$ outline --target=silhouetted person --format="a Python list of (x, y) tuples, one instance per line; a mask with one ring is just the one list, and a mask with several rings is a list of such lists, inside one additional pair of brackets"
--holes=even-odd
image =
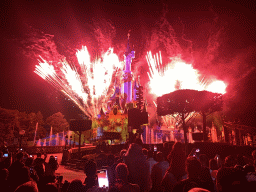
[(0, 149), (0, 169), (7, 168), (5, 169), (9, 169), (9, 168), (12, 163), (12, 153), (8, 153), (8, 151), (7, 147), (3, 147), (5, 148), (1, 151)]
[(81, 180), (77, 179), (76, 179), (72, 181), (71, 182), (67, 190), (67, 192), (82, 192), (82, 191), (84, 187), (84, 185), (83, 185)]
[(20, 152), (16, 154), (16, 159), (11, 165), (8, 170), (9, 170), (10, 175), (11, 175), (16, 172), (16, 170), (21, 168), (25, 166), (24, 162), (23, 161), (24, 153), (22, 152)]
[(169, 152), (170, 148), (169, 150), (169, 144), (170, 143), (166, 142), (164, 143), (163, 144), (163, 153), (164, 159), (167, 159), (167, 155), (168, 157), (170, 150)]
[(211, 191), (214, 191), (215, 187), (213, 180), (211, 176), (211, 172), (209, 168), (209, 160), (207, 156), (208, 155), (202, 154), (199, 155), (199, 160), (201, 164), (201, 169), (200, 178), (204, 185), (204, 189), (205, 188)]
[(41, 156), (41, 153), (37, 153), (37, 157), (34, 161), (34, 169), (36, 172), (39, 178), (39, 180), (43, 179), (43, 178), (45, 174), (44, 166), (45, 160), (47, 156), (45, 153), (44, 158), (44, 160)]
[(4, 163), (5, 157), (3, 157), (3, 153), (4, 152), (0, 151), (0, 169), (4, 169), (5, 168)]
[(150, 175), (152, 170), (153, 165), (157, 163), (157, 161), (155, 161), (154, 157), (153, 159), (153, 151), (151, 150), (148, 151), (148, 156), (147, 161), (149, 165), (149, 169)]
[(252, 153), (252, 156), (253, 160), (256, 160), (256, 151), (255, 149)]
[(86, 177), (84, 183), (85, 184), (84, 191), (86, 191), (91, 188), (97, 186), (97, 180), (96, 169), (97, 171), (96, 167), (96, 163), (90, 160), (88, 161), (87, 161), (85, 165), (84, 172), (86, 175)]
[(55, 160), (54, 156), (50, 156), (49, 161), (50, 162), (46, 162), (44, 163), (45, 167), (45, 177), (44, 179), (46, 183), (54, 183), (55, 181), (55, 172), (58, 168), (59, 166), (57, 160)]
[[(10, 185), (11, 189), (11, 191), (13, 191), (19, 186), (27, 182), (32, 181), (36, 184), (32, 179), (31, 180), (29, 168), (24, 166), (24, 167), (21, 168), (16, 170), (16, 175), (15, 180), (9, 180)], [(8, 179), (10, 179), (9, 177)]]
[(101, 147), (101, 151), (107, 152), (108, 148), (107, 149), (107, 145), (105, 141), (102, 141)]
[(25, 167), (23, 160), (23, 152), (19, 152), (16, 154), (16, 158), (15, 160), (11, 165), (8, 170), (9, 171), (9, 175), (8, 180), (9, 184), (13, 191), (14, 190), (15, 190), (17, 186), (21, 184), (22, 183), (19, 183), (21, 169)]
[(213, 179), (214, 183), (215, 183), (217, 173), (218, 169), (218, 165), (216, 160), (214, 159), (210, 159), (209, 163), (209, 167), (212, 179)]
[(148, 150), (145, 148), (143, 148), (142, 151), (145, 156), (148, 157)]
[(44, 185), (42, 189), (39, 189), (40, 192), (58, 192), (58, 188), (55, 183), (48, 183)]
[(126, 154), (127, 150), (126, 149), (123, 149), (120, 151), (120, 155), (117, 161), (117, 165), (119, 163), (123, 163), (123, 156)]
[[(27, 182), (19, 186), (15, 191), (16, 192), (38, 192), (38, 189), (36, 183), (34, 181), (30, 181), (28, 182)], [(49, 190), (48, 192), (50, 192)]]
[(125, 156), (124, 157), (124, 161), (127, 166), (129, 171), (128, 180), (130, 183), (137, 184), (140, 186), (140, 191), (145, 192), (143, 191), (148, 191), (150, 188), (150, 179), (149, 166), (147, 161), (146, 158), (142, 152), (142, 142), (140, 139), (136, 139), (135, 143), (130, 144), (129, 148)]
[(236, 165), (242, 166), (242, 167), (246, 165), (246, 161), (244, 156), (239, 154), (238, 154), (236, 158)]
[(201, 165), (199, 161), (194, 157), (188, 157), (186, 161), (186, 170), (188, 178), (181, 181), (176, 184), (173, 189), (173, 192), (181, 192), (179, 191), (187, 192), (191, 189), (195, 187), (199, 187), (203, 188), (202, 185), (200, 178), (201, 169)]
[(140, 190), (140, 188), (138, 184), (132, 184), (128, 182), (128, 174), (129, 174), (128, 170), (127, 165), (123, 163), (119, 163), (116, 168), (117, 179), (116, 184), (115, 186), (117, 187), (119, 191), (124, 192), (139, 192)]
[[(216, 179), (216, 187), (218, 192), (227, 192), (250, 191), (249, 189), (250, 187), (247, 182), (245, 174), (241, 171), (234, 168), (228, 167), (223, 167), (218, 170), (218, 171)], [(251, 189), (252, 191), (256, 189)]]
[(107, 172), (109, 183), (109, 184), (111, 187), (114, 183), (116, 178), (115, 173), (115, 169), (117, 165), (115, 162), (115, 156), (111, 154), (109, 156), (108, 154), (107, 161)]
[(35, 170), (34, 171), (33, 163), (34, 159), (32, 157), (28, 157), (25, 162), (25, 166), (27, 166), (29, 168), (30, 172), (30, 176), (37, 184), (39, 182), (39, 178)]
[(164, 160), (164, 157), (162, 152), (157, 152), (156, 158), (157, 162), (157, 163), (153, 165), (151, 175), (152, 186), (152, 190), (150, 190), (156, 192), (160, 191), (159, 192), (163, 191), (163, 189), (161, 185), (161, 182), (165, 174), (165, 173), (169, 167), (169, 163), (168, 162)]
[(209, 160), (207, 156), (208, 155), (202, 154), (199, 155), (199, 160), (202, 166), (202, 167), (206, 167), (209, 168)]
[(226, 167), (233, 168), (236, 164), (236, 158), (234, 156), (230, 155), (226, 157), (224, 163), (224, 167)]
[(7, 178), (8, 180), (9, 171), (6, 169), (1, 169), (0, 172), (0, 186), (1, 188), (6, 190), (7, 191), (11, 190), (9, 189), (9, 185), (7, 181), (8, 181)]
[(177, 182), (181, 181), (182, 179), (186, 178), (185, 165), (186, 158), (183, 146), (182, 147), (182, 143), (178, 142), (176, 142), (173, 146), (171, 151), (167, 158), (170, 164), (169, 168), (168, 169), (165, 174), (161, 184), (164, 188), (164, 191), (171, 191)]

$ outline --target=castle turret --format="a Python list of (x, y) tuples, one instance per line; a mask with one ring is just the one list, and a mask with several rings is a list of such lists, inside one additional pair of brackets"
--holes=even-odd
[(137, 89), (139, 86), (136, 79), (135, 79), (134, 83), (133, 92), (133, 94), (134, 92), (133, 97), (135, 101)]

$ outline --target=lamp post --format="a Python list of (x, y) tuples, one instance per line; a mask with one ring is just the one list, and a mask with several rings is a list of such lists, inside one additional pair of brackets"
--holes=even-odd
[(66, 135), (65, 138), (65, 150), (67, 145), (68, 139), (68, 135)]
[(19, 148), (21, 148), (22, 144), (22, 137), (24, 136), (25, 132), (25, 130), (21, 130), (19, 131), (20, 139), (20, 143)]
[(73, 149), (75, 146), (75, 132), (73, 135)]
[(71, 134), (69, 142), (70, 146), (71, 149), (71, 142), (72, 136)]

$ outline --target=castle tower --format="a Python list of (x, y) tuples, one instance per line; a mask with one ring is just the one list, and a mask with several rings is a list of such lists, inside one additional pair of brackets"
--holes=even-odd
[(135, 101), (137, 89), (139, 86), (136, 80), (136, 78), (134, 82), (133, 93), (133, 97)]
[(127, 48), (125, 54), (125, 67), (123, 79), (124, 82), (123, 93), (127, 95), (127, 99), (126, 101), (127, 103), (132, 102), (132, 76), (131, 67), (132, 59), (135, 58), (135, 52), (134, 50), (130, 48), (129, 38), (130, 34), (128, 32), (128, 39)]

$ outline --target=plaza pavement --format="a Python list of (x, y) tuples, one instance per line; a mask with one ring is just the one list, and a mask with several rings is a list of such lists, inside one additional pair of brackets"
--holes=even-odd
[(70, 182), (75, 179), (80, 179), (83, 183), (86, 176), (82, 170), (78, 170), (66, 169), (65, 166), (61, 165), (62, 155), (62, 153), (57, 153), (59, 154), (47, 154), (46, 162), (48, 162), (51, 155), (56, 156), (57, 156), (57, 161), (58, 159), (59, 167), (57, 171), (56, 169), (56, 175), (63, 176), (63, 184), (65, 180), (66, 180)]

